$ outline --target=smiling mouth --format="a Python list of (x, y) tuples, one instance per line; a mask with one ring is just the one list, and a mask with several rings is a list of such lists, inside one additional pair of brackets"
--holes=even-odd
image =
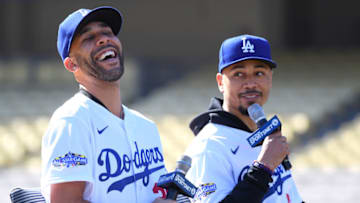
[(244, 95), (243, 97), (250, 99), (252, 99), (257, 97), (260, 95), (256, 95), (253, 94), (249, 95)]
[(242, 93), (241, 94), (240, 92), (239, 97), (251, 100), (254, 99), (258, 98), (262, 96), (262, 93), (258, 91), (250, 91)]
[(108, 50), (104, 52), (98, 57), (98, 59), (96, 60), (101, 61), (107, 61), (105, 60), (116, 58), (116, 54), (117, 55), (115, 51), (113, 50)]
[(91, 57), (95, 60), (93, 61), (102, 62), (108, 62), (112, 63), (116, 61), (114, 60), (117, 59), (119, 54), (119, 50), (114, 45), (110, 45), (110, 44), (108, 45), (104, 45), (106, 46), (99, 47), (92, 52), (91, 55)]

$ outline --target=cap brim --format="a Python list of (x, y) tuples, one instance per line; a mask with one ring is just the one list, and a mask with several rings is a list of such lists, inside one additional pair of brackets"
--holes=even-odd
[(121, 28), (123, 21), (122, 15), (121, 14), (117, 9), (110, 7), (100, 7), (93, 10), (86, 15), (82, 20), (77, 27), (75, 31), (74, 36), (85, 26), (89, 23), (91, 22), (98, 21), (106, 23), (112, 30), (116, 36), (119, 32)]
[(252, 60), (250, 59), (260, 60), (266, 63), (271, 67), (269, 68), (276, 68), (277, 66), (276, 62), (272, 60), (270, 60), (266, 58), (260, 57), (251, 56), (247, 57), (244, 57), (240, 59), (233, 61), (230, 63), (225, 64), (221, 67), (221, 71), (227, 67), (233, 64), (246, 60)]

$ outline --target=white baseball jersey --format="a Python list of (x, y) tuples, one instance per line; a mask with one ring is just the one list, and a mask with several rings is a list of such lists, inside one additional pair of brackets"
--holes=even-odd
[(158, 131), (154, 123), (136, 112), (123, 106), (124, 114), (124, 120), (117, 117), (101, 105), (81, 93), (78, 93), (55, 111), (42, 141), (42, 176), (41, 185), (43, 194), (49, 202), (50, 184), (77, 181), (85, 181), (86, 185), (83, 198), (93, 203), (131, 202), (142, 203), (151, 202), (157, 197), (164, 195), (164, 190), (156, 186), (159, 176), (166, 173), (163, 152)]
[[(246, 140), (251, 134), (242, 130), (214, 123), (207, 123), (204, 127), (186, 150), (186, 154), (192, 158), (192, 165), (186, 176), (193, 184), (201, 188), (200, 192), (194, 200), (194, 202), (211, 203), (218, 202), (224, 199), (234, 188), (250, 167), (257, 158), (261, 150), (261, 146), (252, 148)], [(263, 202), (268, 203), (300, 203), (302, 200), (297, 190), (290, 170), (286, 171), (281, 164), (275, 171), (272, 177), (273, 180)]]

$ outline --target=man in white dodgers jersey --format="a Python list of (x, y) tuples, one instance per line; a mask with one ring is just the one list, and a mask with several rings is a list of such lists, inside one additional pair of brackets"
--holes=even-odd
[(290, 151), (285, 137), (278, 131), (268, 136), (260, 147), (251, 148), (246, 139), (257, 129), (256, 123), (250, 119), (247, 109), (253, 103), (264, 105), (267, 101), (272, 84), (272, 72), (277, 64), (271, 59), (270, 46), (266, 39), (260, 37), (248, 35), (241, 35), (224, 40), (220, 49), (218, 71), (216, 78), (219, 90), (223, 95), (223, 99), (212, 98), (209, 110), (199, 115), (189, 124), (196, 137), (189, 146), (185, 153), (192, 158), (192, 166), (188, 172), (186, 177), (199, 188), (198, 192), (193, 201), (210, 203), (221, 202), (225, 203), (236, 202), (254, 203), (259, 202), (273, 203), (277, 202), (286, 203), (300, 203), (302, 200), (297, 190), (290, 170), (285, 170), (280, 163)]
[(122, 16), (117, 9), (110, 7), (100, 7), (93, 9), (80, 9), (72, 13), (60, 24), (58, 34), (57, 47), (66, 69), (74, 74), (75, 79), (80, 85), (80, 91), (67, 101), (54, 112), (42, 142), (42, 177), (41, 184), (42, 192), (48, 202), (56, 203), (73, 202), (92, 202), (96, 203), (115, 202), (135, 202), (140, 203), (151, 202), (162, 203), (176, 201), (163, 199), (166, 195), (166, 191), (156, 185), (159, 176), (166, 173), (163, 152), (157, 128), (154, 123), (135, 111), (128, 108), (122, 104), (119, 81), (124, 71), (124, 62), (122, 45), (117, 37), (123, 22)]

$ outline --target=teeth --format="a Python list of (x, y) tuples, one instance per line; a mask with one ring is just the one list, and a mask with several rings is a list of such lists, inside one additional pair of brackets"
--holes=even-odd
[(107, 57), (115, 57), (115, 52), (113, 51), (107, 51), (101, 55), (99, 59), (99, 60), (103, 60)]
[(248, 95), (247, 94), (246, 98), (255, 98), (257, 96), (255, 95), (250, 95), (252, 96)]

